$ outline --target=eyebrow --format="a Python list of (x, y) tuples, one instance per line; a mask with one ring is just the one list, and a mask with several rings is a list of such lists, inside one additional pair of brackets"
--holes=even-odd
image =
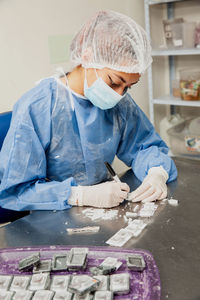
[[(116, 76), (123, 82), (127, 84), (127, 83), (124, 79), (124, 78), (119, 75), (115, 74), (114, 75)], [(139, 80), (137, 81), (129, 84), (131, 85), (135, 84), (139, 82)]]

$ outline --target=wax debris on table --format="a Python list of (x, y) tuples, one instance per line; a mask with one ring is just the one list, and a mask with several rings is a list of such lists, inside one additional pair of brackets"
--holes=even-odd
[(69, 234), (82, 233), (95, 233), (99, 231), (100, 227), (101, 226), (85, 226), (87, 227), (71, 228), (67, 228), (66, 230)]
[(11, 291), (26, 290), (28, 286), (31, 279), (31, 277), (29, 276), (14, 276), (13, 280), (11, 284), (10, 289)]
[(168, 199), (168, 203), (173, 206), (178, 206), (178, 200), (171, 198), (172, 199)]
[(123, 217), (125, 222), (128, 222), (128, 218), (124, 215)]
[(133, 254), (135, 255), (130, 255), (126, 258), (127, 262), (127, 264), (128, 268), (134, 271), (142, 271), (144, 270), (146, 266), (143, 256), (138, 254)]
[(90, 276), (86, 275), (77, 275), (73, 276), (70, 282), (68, 289), (71, 292), (80, 295), (80, 296), (92, 291), (95, 291), (97, 288), (100, 282), (96, 279)]
[(64, 290), (66, 291), (68, 287), (70, 280), (71, 276), (69, 275), (56, 275), (52, 277), (51, 289), (50, 287), (50, 289), (56, 292), (59, 291), (64, 291)]
[(0, 290), (8, 290), (11, 284), (13, 277), (12, 275), (0, 275)]
[(133, 212), (137, 212), (138, 211), (140, 206), (138, 204), (134, 207)]
[(163, 205), (164, 204), (169, 200), (166, 198), (158, 201), (160, 202), (159, 203)]
[(13, 300), (31, 300), (33, 296), (33, 292), (31, 291), (25, 290), (27, 291), (17, 291), (14, 295), (12, 299)]
[(52, 261), (50, 260), (41, 260), (39, 264), (40, 265), (35, 266), (33, 269), (33, 273), (40, 273), (49, 272), (51, 271)]
[(132, 235), (130, 232), (122, 228), (123, 229), (121, 229), (114, 235), (108, 240), (107, 239), (106, 243), (112, 246), (116, 246), (121, 247), (127, 242), (131, 239)]
[(32, 299), (33, 300), (52, 300), (54, 295), (54, 292), (49, 290), (40, 290), (36, 291)]
[(112, 300), (113, 298), (113, 293), (110, 291), (99, 291), (95, 292), (94, 296), (94, 300)]
[(138, 216), (138, 214), (133, 212), (126, 212), (126, 217), (129, 218), (134, 218)]
[(82, 212), (84, 215), (94, 221), (95, 220), (100, 220), (98, 219), (105, 220), (111, 220), (115, 219), (118, 215), (118, 210), (111, 209), (111, 210), (100, 209), (92, 208), (86, 208), (88, 209), (84, 209)]
[(110, 276), (110, 290), (115, 294), (128, 294), (130, 289), (130, 277), (129, 273), (121, 273), (119, 274), (114, 274)]
[(29, 290), (34, 290), (32, 291), (39, 290), (43, 290), (47, 289), (50, 283), (50, 277), (49, 273), (37, 273), (39, 274), (34, 274), (31, 279), (30, 283)]
[(54, 254), (52, 261), (52, 270), (55, 271), (67, 270), (67, 254)]

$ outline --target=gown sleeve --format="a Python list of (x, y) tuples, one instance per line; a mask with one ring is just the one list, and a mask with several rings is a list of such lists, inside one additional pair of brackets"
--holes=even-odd
[[(14, 107), (11, 123), (8, 133), (4, 141), (0, 154), (0, 206), (4, 208), (18, 211), (27, 210), (63, 210), (71, 207), (67, 202), (71, 192), (71, 186), (76, 185), (74, 178), (69, 178), (61, 182), (57, 181), (47, 181), (46, 176), (46, 157), (45, 153), (50, 142), (51, 134), (51, 117), (52, 91), (48, 88), (44, 86), (39, 90), (36, 88), (24, 95), (17, 103)], [(30, 104), (30, 98), (36, 99)]]
[(127, 166), (131, 167), (133, 171), (137, 178), (141, 181), (145, 178), (148, 173), (148, 170), (152, 167), (162, 166), (166, 171), (169, 175), (168, 182), (175, 180), (177, 176), (177, 170), (173, 160), (169, 157), (168, 152), (168, 147), (155, 130), (153, 126), (146, 116), (133, 100), (130, 95), (127, 95), (126, 103), (123, 103), (123, 107), (120, 109), (123, 126), (121, 140), (118, 148), (117, 153), (118, 158), (124, 162)]

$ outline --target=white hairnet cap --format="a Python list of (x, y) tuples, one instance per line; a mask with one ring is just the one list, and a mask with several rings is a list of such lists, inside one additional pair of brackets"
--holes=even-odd
[(101, 69), (105, 67), (119, 71), (129, 73), (143, 73), (152, 62), (151, 53), (151, 46), (146, 33), (142, 27), (129, 17), (117, 12), (107, 10), (105, 11), (99, 11), (83, 25), (79, 32), (77, 33), (72, 41), (70, 48), (70, 55), (72, 63), (76, 66), (81, 65), (86, 68), (94, 68)]

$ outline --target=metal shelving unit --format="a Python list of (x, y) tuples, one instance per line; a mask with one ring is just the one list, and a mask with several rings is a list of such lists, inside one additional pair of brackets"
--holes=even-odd
[[(200, 55), (200, 49), (196, 48), (190, 49), (152, 49), (152, 56), (167, 56), (169, 61), (169, 69), (170, 95), (164, 95), (158, 98), (154, 98), (153, 93), (153, 81), (152, 66), (149, 67), (148, 72), (148, 79), (149, 99), (150, 119), (153, 124), (154, 122), (154, 105), (157, 104), (166, 105), (170, 105), (172, 114), (175, 110), (175, 106), (181, 106), (200, 107), (200, 101), (184, 101), (178, 98), (173, 97), (172, 92), (172, 82), (175, 78), (175, 67), (174, 56), (189, 55)], [(179, 2), (188, 1), (190, 0), (165, 0), (161, 1), (153, 0), (144, 0), (145, 12), (145, 22), (146, 32), (151, 40), (150, 23), (150, 6), (158, 4), (166, 5), (168, 19), (172, 19), (174, 16), (174, 2)]]
[(152, 56), (170, 56), (187, 55), (200, 55), (200, 49), (196, 48), (193, 48), (189, 49), (166, 49), (162, 50), (160, 49), (156, 49), (152, 50)]
[(199, 107), (200, 107), (200, 101), (183, 101), (182, 99), (175, 97), (174, 97), (171, 95), (167, 95), (158, 98), (154, 98), (153, 100), (153, 104), (162, 104), (169, 105), (182, 106)]
[(188, 0), (159, 0), (161, 1), (157, 0), (149, 0), (148, 3), (150, 5), (161, 4), (166, 3), (177, 2), (186, 1), (190, 1)]

